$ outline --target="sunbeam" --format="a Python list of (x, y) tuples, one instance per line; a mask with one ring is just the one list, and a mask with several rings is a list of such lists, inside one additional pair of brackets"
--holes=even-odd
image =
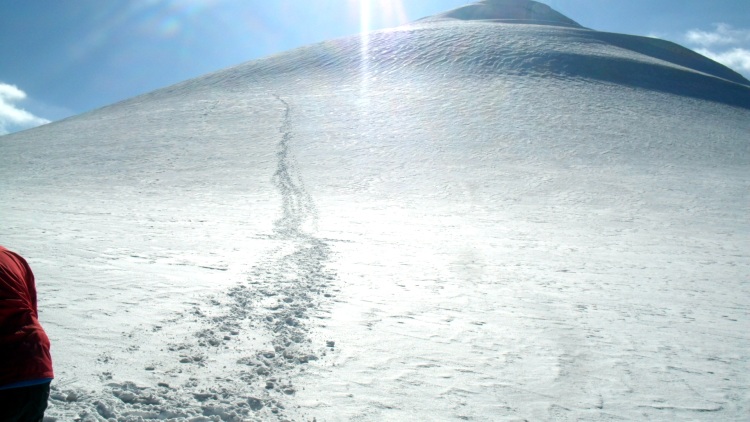
[(360, 64), (361, 92), (364, 96), (369, 90), (369, 56), (369, 42), (371, 23), (371, 0), (362, 0), (360, 3)]

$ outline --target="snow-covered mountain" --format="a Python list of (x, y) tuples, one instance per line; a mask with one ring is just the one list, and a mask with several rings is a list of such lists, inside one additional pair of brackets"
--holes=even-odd
[(589, 30), (541, 3), (524, 0), (488, 0), (397, 28), (312, 45), (197, 78), (82, 115), (0, 138), (0, 243), (26, 256), (37, 276), (42, 321), (52, 340), (57, 374), (48, 415), (55, 420), (446, 420), (742, 420), (750, 410), (750, 227), (746, 222), (750, 193), (750, 83), (735, 72), (678, 45), (661, 40)]

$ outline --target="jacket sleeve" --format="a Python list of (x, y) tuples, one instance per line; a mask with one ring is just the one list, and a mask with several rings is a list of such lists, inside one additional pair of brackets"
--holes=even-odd
[(37, 302), (37, 298), (34, 275), (25, 259), (19, 255), (0, 246), (0, 299), (9, 300), (16, 302), (15, 307), (21, 306), (28, 309), (32, 310), (34, 317), (38, 319)]
[(27, 262), (20, 256), (0, 246), (0, 386), (23, 381), (54, 378), (50, 349), (50, 341), (38, 320), (37, 297), (34, 276)]
[(22, 265), (24, 274), (24, 278), (26, 282), (26, 287), (29, 300), (31, 308), (32, 308), (34, 317), (38, 320), (37, 295), (34, 275), (27, 262), (20, 256), (16, 255)]

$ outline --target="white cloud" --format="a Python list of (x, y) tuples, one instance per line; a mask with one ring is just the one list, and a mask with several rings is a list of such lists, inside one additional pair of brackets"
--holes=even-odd
[(734, 29), (731, 25), (720, 23), (715, 25), (715, 31), (706, 31), (694, 29), (687, 32), (686, 37), (689, 43), (703, 46), (722, 45), (738, 44), (746, 41), (750, 41), (750, 30)]
[(26, 98), (26, 94), (16, 86), (3, 83), (0, 82), (0, 135), (48, 123), (51, 121), (34, 115), (22, 109), (17, 107), (14, 103), (24, 100)]
[(734, 48), (730, 50), (718, 53), (713, 52), (706, 49), (696, 49), (695, 51), (724, 65), (744, 73), (750, 74), (750, 50), (742, 48)]
[(695, 29), (688, 31), (684, 37), (688, 45), (692, 47), (695, 51), (732, 69), (750, 78), (750, 29), (742, 29), (734, 28), (730, 25), (723, 23), (714, 24), (714, 30), (710, 31)]

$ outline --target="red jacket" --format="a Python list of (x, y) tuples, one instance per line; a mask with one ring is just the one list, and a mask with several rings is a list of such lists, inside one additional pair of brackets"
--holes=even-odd
[(50, 342), (38, 320), (36, 291), (33, 273), (25, 260), (20, 256), (0, 246), (0, 387), (14, 383), (54, 377), (50, 352)]

